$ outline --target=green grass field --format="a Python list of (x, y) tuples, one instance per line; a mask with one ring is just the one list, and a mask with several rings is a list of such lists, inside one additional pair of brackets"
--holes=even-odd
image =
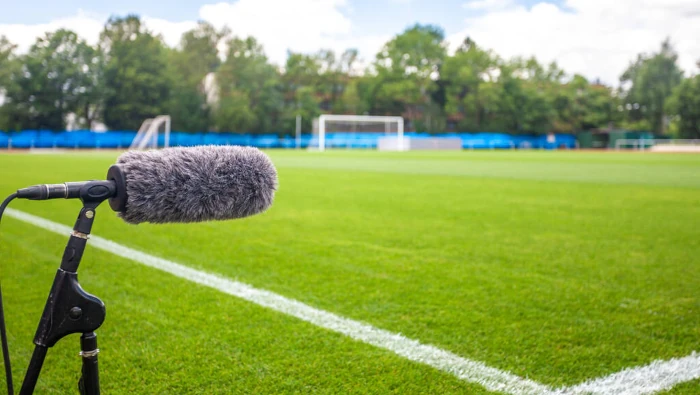
[[(271, 150), (269, 154), (278, 168), (280, 185), (273, 207), (265, 214), (238, 221), (136, 226), (124, 224), (105, 204), (99, 208), (94, 234), (135, 249), (276, 293), (353, 320), (357, 320), (552, 387), (569, 386), (658, 360), (683, 357), (700, 350), (700, 155), (562, 152), (383, 153), (347, 151), (316, 153)], [(105, 394), (352, 393), (486, 394), (491, 392), (447, 373), (277, 312), (88, 246), (79, 271), (82, 286), (105, 301), (108, 319), (98, 331), (102, 387)], [(32, 337), (67, 239), (6, 215), (0, 227), (0, 271), (16, 383), (21, 381), (33, 348)], [(25, 185), (103, 178), (118, 153), (85, 153), (58, 155), (0, 154), (0, 194), (4, 196)], [(78, 335), (72, 335), (51, 349), (36, 393), (75, 393), (80, 365)], [(79, 201), (52, 200), (44, 202), (14, 201), (10, 207), (71, 226), (80, 207)], [(673, 387), (668, 394), (700, 394), (699, 379)]]

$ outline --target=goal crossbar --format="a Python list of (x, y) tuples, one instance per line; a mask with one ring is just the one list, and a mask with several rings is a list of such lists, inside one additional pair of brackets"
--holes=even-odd
[(319, 150), (324, 151), (325, 147), (326, 121), (361, 122), (374, 123), (397, 123), (397, 132), (398, 146), (399, 150), (403, 150), (404, 144), (404, 118), (397, 116), (382, 116), (360, 115), (344, 115), (324, 114), (319, 116), (318, 120), (319, 142)]

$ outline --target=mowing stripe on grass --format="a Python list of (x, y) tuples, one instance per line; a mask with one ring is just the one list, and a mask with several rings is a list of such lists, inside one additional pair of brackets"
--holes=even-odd
[[(239, 282), (201, 271), (121, 245), (103, 238), (92, 235), (90, 243), (93, 247), (165, 272), (192, 282), (200, 284), (297, 318), (318, 326), (389, 351), (415, 362), (421, 363), (451, 374), (462, 380), (480, 385), (489, 390), (519, 395), (540, 394), (618, 394), (622, 395), (649, 394), (670, 388), (680, 383), (700, 378), (700, 354), (694, 353), (687, 357), (665, 361), (656, 361), (647, 366), (628, 369), (603, 378), (588, 381), (575, 386), (556, 389), (486, 365), (481, 362), (468, 359), (430, 345), (422, 344), (415, 340), (325, 311), (317, 309), (295, 300)], [(72, 231), (70, 227), (8, 207), (6, 214), (11, 217), (61, 235), (68, 235)]]

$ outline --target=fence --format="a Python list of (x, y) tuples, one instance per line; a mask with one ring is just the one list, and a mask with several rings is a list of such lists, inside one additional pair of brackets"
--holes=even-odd
[(615, 150), (627, 149), (638, 150), (646, 150), (661, 151), (676, 152), (680, 151), (687, 152), (700, 152), (700, 139), (655, 139), (619, 139), (615, 141)]
[[(94, 132), (85, 130), (59, 132), (26, 130), (17, 132), (0, 132), (0, 149), (7, 148), (25, 149), (32, 148), (93, 149), (127, 149), (136, 135), (136, 131), (120, 131)], [(577, 148), (576, 137), (568, 134), (559, 134), (553, 137), (513, 135), (502, 133), (451, 133), (432, 135), (425, 133), (406, 133), (405, 136), (417, 139), (431, 137), (459, 137), (462, 141), (463, 149), (544, 149)], [(195, 133), (174, 132), (170, 133), (170, 146), (220, 145), (242, 145), (263, 148), (306, 148), (313, 143), (313, 135), (302, 135), (300, 141), (291, 136), (282, 136), (275, 134), (264, 134), (260, 135), (229, 133)], [(378, 138), (383, 135), (376, 133), (364, 133), (338, 132), (326, 134), (326, 146), (330, 148), (365, 149), (377, 148)], [(163, 136), (159, 136), (159, 144), (163, 144)]]

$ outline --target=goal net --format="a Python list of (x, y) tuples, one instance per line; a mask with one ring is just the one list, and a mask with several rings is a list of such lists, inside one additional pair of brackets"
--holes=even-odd
[(402, 151), (404, 140), (404, 121), (402, 117), (353, 115), (333, 115), (325, 114), (314, 120), (313, 125), (313, 136), (309, 144), (309, 149), (323, 151), (330, 148), (376, 148), (380, 137), (391, 137), (395, 138), (397, 149)]
[(149, 149), (157, 149), (159, 145), (159, 136), (162, 132), (163, 137), (163, 147), (168, 147), (169, 145), (171, 118), (167, 115), (161, 115), (154, 118), (147, 119), (143, 122), (129, 148), (138, 150)]

